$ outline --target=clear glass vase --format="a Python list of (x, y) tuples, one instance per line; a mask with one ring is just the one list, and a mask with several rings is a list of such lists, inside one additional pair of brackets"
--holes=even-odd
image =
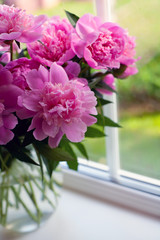
[(59, 166), (54, 170), (51, 179), (48, 174), (44, 169), (44, 173), (41, 172), (40, 167), (31, 165), (15, 160), (10, 168), (6, 171), (1, 171), (0, 174), (0, 223), (3, 227), (3, 230), (8, 232), (9, 231), (21, 233), (25, 233), (30, 232), (35, 230), (45, 223), (49, 217), (53, 214), (57, 206), (61, 188), (62, 184), (62, 172)]

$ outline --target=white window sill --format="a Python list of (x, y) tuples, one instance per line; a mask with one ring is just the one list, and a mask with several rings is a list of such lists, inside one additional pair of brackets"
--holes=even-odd
[(37, 231), (30, 234), (22, 237), (15, 236), (0, 235), (0, 240), (29, 240), (33, 239), (44, 240), (44, 239), (49, 240), (105, 240), (113, 240), (160, 240), (160, 220), (156, 218), (150, 217), (121, 207), (117, 205), (110, 204), (104, 201), (99, 200), (81, 193), (75, 192), (67, 189), (63, 189), (62, 196), (58, 207), (54, 215), (50, 219), (45, 226), (44, 226)]
[[(157, 184), (157, 186), (146, 187), (146, 190), (152, 191), (154, 193), (148, 193), (144, 191), (146, 184), (142, 183), (137, 183), (137, 181), (127, 180), (120, 178), (118, 183), (114, 183), (110, 181), (106, 171), (102, 171), (91, 168), (87, 169), (87, 168), (82, 166), (80, 173), (72, 170), (64, 169), (64, 185), (65, 187), (74, 191), (78, 191), (82, 193), (106, 202), (110, 202), (122, 207), (131, 209), (140, 213), (146, 214), (160, 219), (160, 189)], [(136, 190), (137, 187), (140, 190)]]

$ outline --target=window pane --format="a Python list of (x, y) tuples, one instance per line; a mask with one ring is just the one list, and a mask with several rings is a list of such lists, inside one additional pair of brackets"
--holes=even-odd
[(131, 35), (136, 36), (137, 48), (137, 56), (141, 56), (141, 59), (138, 63), (139, 73), (131, 78), (122, 81), (118, 80), (119, 103), (120, 107), (119, 112), (120, 118), (120, 122), (123, 127), (120, 131), (120, 146), (121, 168), (125, 170), (155, 178), (160, 179), (160, 112), (159, 114), (160, 106), (160, 69), (159, 65), (160, 59), (160, 31), (158, 30), (160, 23), (159, 13), (160, 5), (160, 0), (147, 0), (149, 1), (141, 0), (125, 0), (127, 1), (117, 0), (116, 12), (118, 17), (118, 22), (124, 27), (128, 28)]

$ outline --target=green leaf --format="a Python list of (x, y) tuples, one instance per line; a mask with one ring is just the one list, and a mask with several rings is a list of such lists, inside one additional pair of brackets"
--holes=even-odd
[(51, 177), (54, 170), (55, 170), (59, 163), (58, 161), (55, 161), (51, 159), (48, 159), (44, 156), (42, 156), (43, 161), (45, 165), (49, 175)]
[(78, 164), (77, 157), (71, 146), (69, 141), (67, 140), (69, 139), (63, 138), (61, 141), (60, 146), (62, 146), (62, 148), (70, 154), (71, 154), (71, 156), (75, 159), (72, 161), (67, 161), (67, 164), (69, 168), (74, 170), (78, 170)]
[(78, 161), (76, 160), (72, 160), (74, 161), (67, 161), (67, 164), (70, 169), (75, 170), (77, 171), (78, 169)]
[(66, 15), (68, 19), (74, 28), (75, 28), (77, 22), (79, 18), (79, 17), (74, 14), (69, 12), (65, 10)]
[(5, 147), (1, 146), (0, 147), (0, 169), (3, 170), (7, 170), (5, 169), (10, 168), (11, 165), (14, 160), (10, 153), (9, 152)]
[(28, 150), (22, 147), (13, 140), (10, 142), (5, 146), (8, 151), (9, 151), (13, 158), (15, 158), (23, 162), (30, 163), (28, 164), (33, 164), (39, 166), (39, 164), (38, 164), (26, 153), (27, 151)]
[(85, 146), (81, 143), (71, 143), (74, 144), (83, 156), (87, 159), (89, 159)]
[(122, 127), (117, 123), (116, 123), (109, 118), (105, 116), (103, 116), (99, 114), (95, 117), (97, 118), (97, 123), (95, 124), (102, 126), (117, 127)]
[(112, 103), (111, 101), (103, 99), (104, 98), (98, 98), (98, 104), (96, 104), (102, 106)]
[(105, 133), (96, 128), (92, 127), (88, 127), (87, 130), (86, 134), (85, 132), (85, 137), (93, 138), (97, 138), (107, 136), (104, 134)]
[(45, 143), (36, 141), (36, 143), (34, 143), (34, 144), (41, 155), (45, 156), (48, 159), (52, 159), (56, 161), (71, 161), (75, 158), (69, 154), (69, 153), (65, 151), (61, 148), (51, 148), (46, 144)]
[(69, 141), (68, 140), (68, 139), (63, 138), (61, 141), (60, 145), (59, 146), (66, 151), (76, 160), (77, 160), (77, 157), (71, 146)]
[(42, 156), (44, 162), (47, 168), (48, 172), (51, 177), (52, 173), (52, 172), (59, 163), (61, 161), (67, 161), (67, 164), (71, 162), (75, 161), (74, 157), (71, 155), (66, 151), (61, 148), (51, 148), (46, 144), (45, 143), (36, 141), (34, 144), (34, 145), (37, 150)]
[(104, 89), (109, 91), (112, 92), (116, 93), (116, 91), (103, 81), (99, 82), (96, 86), (97, 90), (99, 88), (100, 89)]

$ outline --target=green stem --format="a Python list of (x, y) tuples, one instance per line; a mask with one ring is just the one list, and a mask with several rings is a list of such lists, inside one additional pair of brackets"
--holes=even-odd
[(55, 190), (53, 183), (55, 182), (54, 179), (51, 178), (49, 184), (50, 188), (52, 191), (54, 195), (56, 202), (58, 202), (58, 197), (60, 196)]
[[(4, 215), (3, 217), (5, 218), (3, 220), (3, 224), (5, 227), (7, 220), (8, 209), (9, 203), (9, 198), (8, 200), (9, 194), (9, 186), (6, 187), (6, 192), (5, 199), (6, 203)], [(7, 175), (7, 186), (9, 183), (9, 179)]]
[[(16, 209), (20, 208), (19, 207), (19, 202), (15, 196), (15, 201)], [(21, 187), (21, 184), (19, 184), (18, 189), (18, 195), (20, 195), (21, 189), (22, 185)]]
[(43, 165), (41, 157), (38, 151), (35, 146), (33, 146), (34, 148), (39, 162), (41, 171), (42, 181), (43, 183), (44, 176)]
[[(0, 223), (4, 226), (6, 225), (7, 217), (9, 202), (9, 198), (8, 200), (9, 194), (9, 186), (8, 188), (9, 183), (9, 179), (8, 175), (4, 175), (2, 178), (2, 183), (0, 189)], [(7, 176), (7, 180), (6, 182), (6, 178)]]
[(6, 166), (6, 162), (8, 159), (8, 154), (4, 160), (3, 159), (1, 155), (0, 154), (0, 159), (2, 167), (2, 171), (7, 171), (8, 169), (7, 164)]
[(3, 206), (4, 192), (4, 185), (3, 187), (4, 180), (4, 176), (1, 178), (3, 179), (2, 182), (0, 189), (0, 222), (3, 226)]
[[(47, 194), (43, 193), (43, 196), (54, 209), (55, 207), (55, 206), (52, 202), (46, 195)], [(43, 190), (40, 186), (35, 180), (33, 177), (33, 181), (37, 187), (42, 193), (43, 191)]]
[(39, 223), (39, 221), (35, 215), (31, 212), (22, 200), (17, 192), (13, 186), (11, 186), (11, 190), (12, 190), (15, 196), (22, 205), (28, 214), (35, 222)]
[(36, 199), (32, 185), (32, 184), (29, 180), (28, 182), (31, 192), (30, 192), (25, 184), (23, 184), (24, 188), (29, 196), (31, 200), (32, 201), (34, 206), (35, 206), (37, 212), (37, 216), (38, 222), (39, 224), (42, 216), (42, 213), (39, 208), (37, 203)]

